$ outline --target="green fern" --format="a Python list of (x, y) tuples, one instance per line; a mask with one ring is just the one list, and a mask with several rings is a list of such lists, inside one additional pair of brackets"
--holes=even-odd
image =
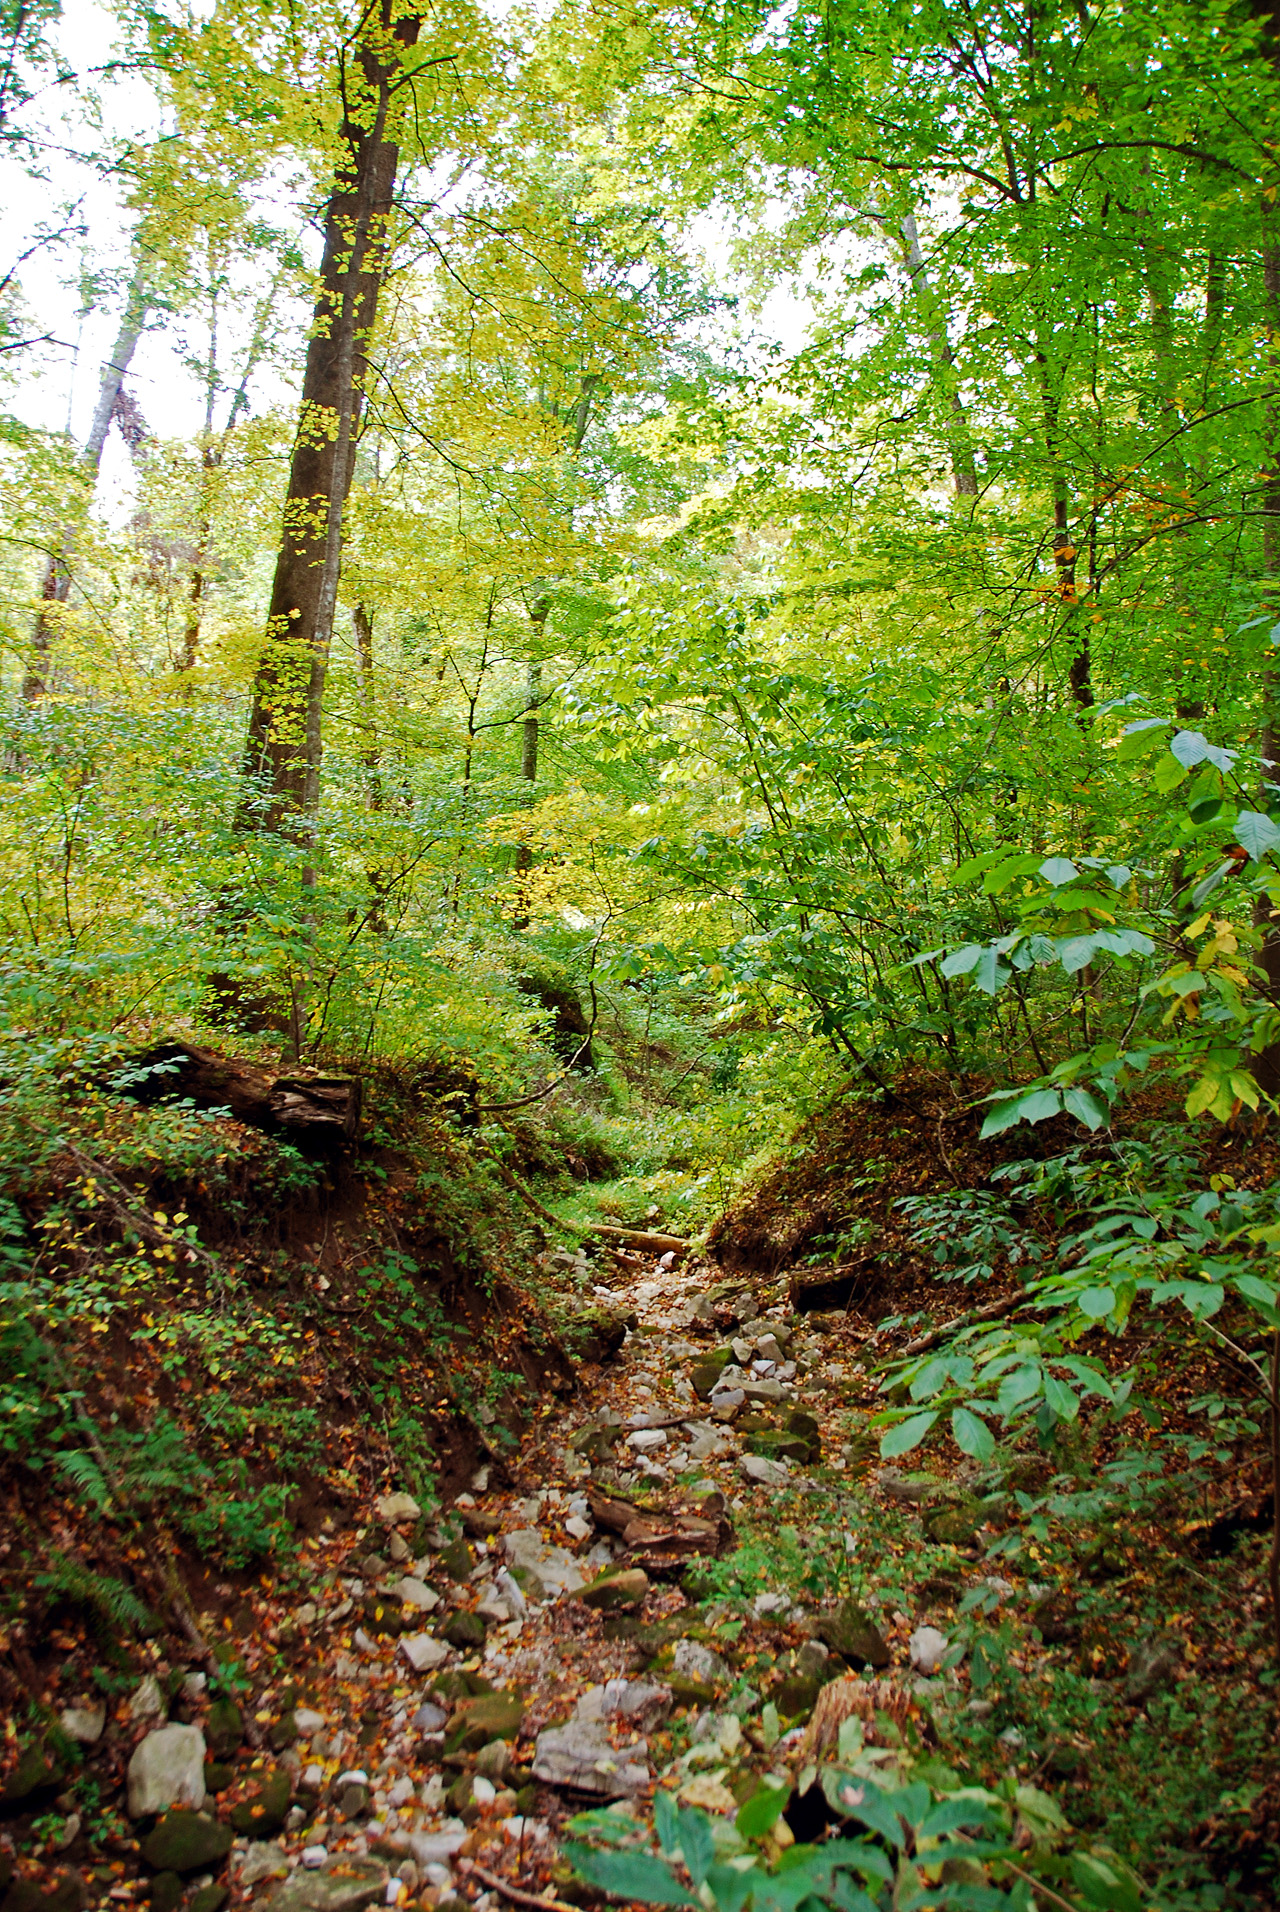
[(33, 1583), (37, 1588), (93, 1609), (115, 1627), (137, 1632), (150, 1631), (155, 1623), (152, 1615), (136, 1594), (119, 1579), (98, 1573), (64, 1553), (55, 1550), (49, 1554), (49, 1565), (46, 1571), (35, 1576)]

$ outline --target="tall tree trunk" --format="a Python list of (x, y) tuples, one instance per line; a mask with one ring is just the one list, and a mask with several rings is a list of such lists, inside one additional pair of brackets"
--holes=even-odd
[[(138, 265), (129, 288), (119, 331), (110, 357), (102, 366), (98, 396), (88, 436), (79, 457), (92, 486), (96, 482), (108, 433), (121, 396), (122, 386), (144, 326), (149, 304), (142, 268)], [(73, 540), (69, 530), (62, 537), (60, 550), (47, 557), (31, 650), (22, 690), (23, 699), (32, 701), (47, 693), (52, 649), (57, 621), (50, 608), (67, 602), (72, 578), (67, 562)]]
[(376, 319), (399, 156), (398, 143), (386, 135), (403, 52), (416, 43), (421, 21), (416, 16), (391, 24), (391, 0), (380, 0), (379, 18), (368, 27), (357, 53), (359, 84), (353, 88), (341, 130), (344, 151), (326, 213), (325, 243), (264, 646), (255, 678), (244, 765), (247, 793), (240, 812), (242, 826), (302, 831), (318, 806), (321, 753), (321, 711), (340, 567), (342, 514), (353, 473), (369, 338)]

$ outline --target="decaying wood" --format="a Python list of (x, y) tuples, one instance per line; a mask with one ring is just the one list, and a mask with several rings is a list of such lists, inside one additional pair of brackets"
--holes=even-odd
[(1025, 1292), (1011, 1297), (1006, 1297), (952, 1318), (935, 1328), (905, 1344), (899, 1352), (901, 1356), (910, 1356), (924, 1352), (944, 1340), (963, 1327), (975, 1323), (1000, 1319), (1015, 1312), (1029, 1301)]
[(159, 1045), (131, 1059), (116, 1077), (131, 1076), (121, 1091), (144, 1104), (172, 1098), (189, 1101), (202, 1108), (227, 1108), (236, 1119), (253, 1127), (290, 1134), (312, 1133), (355, 1140), (362, 1110), (362, 1081), (357, 1077), (295, 1074), (277, 1077), (245, 1058), (226, 1057), (188, 1044), (174, 1042)]
[(620, 1496), (604, 1494), (591, 1485), (587, 1489), (590, 1514), (597, 1525), (620, 1536), (625, 1547), (639, 1563), (657, 1572), (682, 1565), (695, 1556), (715, 1557), (727, 1551), (735, 1542), (733, 1526), (723, 1514), (709, 1516), (670, 1510), (651, 1512)]
[(617, 1243), (625, 1247), (662, 1254), (670, 1251), (681, 1257), (689, 1252), (690, 1245), (686, 1240), (663, 1233), (632, 1230), (612, 1225), (594, 1224), (589, 1234), (600, 1238), (606, 1243)]

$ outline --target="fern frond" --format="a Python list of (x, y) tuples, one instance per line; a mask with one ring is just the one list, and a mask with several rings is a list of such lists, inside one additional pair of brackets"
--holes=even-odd
[(48, 1569), (34, 1577), (34, 1585), (43, 1590), (93, 1608), (115, 1627), (141, 1632), (154, 1627), (154, 1617), (133, 1591), (117, 1578), (100, 1574), (59, 1550), (50, 1552)]

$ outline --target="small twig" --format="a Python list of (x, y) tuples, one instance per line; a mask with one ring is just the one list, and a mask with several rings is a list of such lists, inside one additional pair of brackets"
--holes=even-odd
[(517, 1887), (472, 1859), (459, 1861), (468, 1871), (476, 1876), (485, 1884), (522, 1907), (535, 1908), (537, 1912), (580, 1912), (580, 1908), (576, 1908), (559, 1899), (537, 1895)]

